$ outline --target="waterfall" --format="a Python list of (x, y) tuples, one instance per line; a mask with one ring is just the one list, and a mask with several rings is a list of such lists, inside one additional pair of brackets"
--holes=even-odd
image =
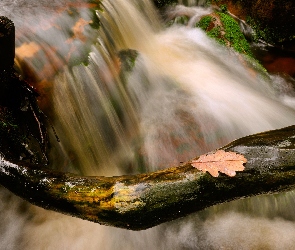
[[(117, 166), (121, 163), (133, 169), (140, 167), (150, 171), (176, 164), (218, 147), (236, 138), (261, 131), (273, 129), (293, 124), (294, 111), (279, 102), (267, 76), (259, 75), (253, 76), (249, 73), (251, 69), (244, 66), (240, 58), (226, 49), (219, 46), (205, 35), (200, 29), (176, 26), (164, 28), (149, 1), (134, 2), (130, 1), (103, 1), (104, 12), (97, 12), (102, 26), (99, 36), (100, 41), (98, 48), (92, 47), (89, 66), (77, 66), (70, 72), (66, 71), (59, 76), (54, 86), (53, 102), (58, 113), (56, 120), (64, 127), (60, 134), (65, 135), (66, 147), (74, 153), (84, 172), (90, 174), (90, 166), (105, 166), (98, 169), (109, 169), (111, 165)], [(137, 50), (138, 54), (132, 72), (124, 72), (120, 75), (114, 70), (112, 65), (117, 53), (127, 49)], [(192, 16), (198, 16), (199, 10), (204, 15), (204, 10), (199, 8), (190, 8)], [(138, 159), (141, 166), (134, 163)], [(114, 107), (114, 101), (119, 107)]]
[[(293, 124), (295, 111), (278, 91), (277, 85), (284, 85), (283, 79), (260, 72), (243, 57), (209, 39), (203, 31), (195, 27), (174, 25), (166, 27), (150, 0), (103, 0), (102, 5), (103, 10), (96, 12), (102, 24), (99, 30), (87, 35), (89, 40), (97, 39), (91, 48), (87, 65), (83, 64), (60, 69), (54, 74), (52, 91), (53, 119), (61, 143), (51, 142), (55, 148), (51, 151), (52, 167), (65, 169), (89, 175), (116, 175), (152, 171), (176, 164), (217, 148), (239, 137), (267, 130), (279, 128)], [(13, 196), (7, 206), (12, 207), (4, 214), (7, 224), (4, 236), (0, 237), (0, 242), (12, 249), (185, 249), (293, 249), (295, 236), (295, 213), (290, 209), (295, 205), (293, 191), (284, 194), (255, 197), (213, 207), (179, 220), (163, 224), (144, 231), (136, 232), (103, 226), (47, 211), (31, 206), (22, 214), (16, 209), (23, 203)], [(192, 20), (196, 20), (205, 13), (210, 13), (211, 8), (195, 7), (170, 9), (174, 16), (184, 10), (189, 11)], [(60, 53), (59, 57), (63, 61), (67, 54)], [(45, 40), (49, 44), (53, 43), (52, 37)], [(11, 234), (12, 227), (20, 231)], [(62, 2), (54, 1), (55, 7)], [(21, 218), (13, 224), (14, 218)], [(202, 6), (205, 1), (197, 1)], [(90, 15), (82, 11), (84, 17)], [(2, 191), (3, 198), (8, 193)], [(196, 1), (187, 1), (191, 4)]]

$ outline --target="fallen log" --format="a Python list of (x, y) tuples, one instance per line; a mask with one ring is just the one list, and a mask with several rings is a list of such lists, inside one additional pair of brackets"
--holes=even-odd
[[(24, 120), (20, 121), (15, 119), (20, 113), (29, 111), (33, 116), (33, 122), (38, 125), (35, 133), (27, 133), (34, 139), (40, 142), (41, 149), (36, 149), (31, 158), (39, 153), (44, 154), (42, 149), (44, 137), (43, 129), (40, 129), (40, 122), (36, 115), (38, 111), (34, 101), (25, 104), (32, 109), (22, 109), (23, 101), (19, 97), (20, 101), (11, 103), (7, 102), (1, 103), (0, 111), (0, 130), (1, 134), (0, 153), (5, 156), (0, 159), (0, 184), (24, 199), (35, 205), (102, 224), (134, 230), (140, 230), (155, 226), (161, 223), (179, 218), (191, 213), (213, 205), (243, 197), (292, 189), (295, 183), (295, 150), (294, 146), (295, 134), (295, 126), (263, 133), (241, 138), (222, 148), (223, 150), (236, 152), (245, 156), (247, 160), (244, 171), (238, 173), (233, 177), (221, 174), (217, 178), (193, 168), (190, 162), (168, 169), (151, 173), (131, 176), (107, 177), (89, 177), (79, 176), (68, 173), (56, 172), (39, 167), (37, 164), (31, 165), (25, 162), (11, 162), (17, 157), (30, 159), (31, 150), (20, 148), (20, 145), (27, 145), (28, 138), (21, 133)], [(16, 95), (24, 98), (31, 95), (30, 91), (25, 87), (20, 89), (21, 95)], [(19, 81), (18, 77), (0, 77), (4, 83), (11, 83), (11, 79)], [(31, 159), (31, 161), (42, 165), (42, 159)], [(9, 29), (0, 32), (10, 35)], [(10, 50), (9, 54), (13, 59), (14, 51)], [(6, 64), (11, 66), (12, 60)], [(22, 117), (28, 117), (27, 113)], [(10, 40), (10, 36), (5, 37)]]
[(37, 168), (24, 163), (15, 164), (2, 158), (0, 162), (0, 184), (29, 202), (38, 206), (102, 224), (117, 227), (135, 230), (146, 229), (168, 221), (176, 219), (213, 205), (244, 197), (267, 193), (271, 193), (293, 189), (295, 184), (295, 126), (261, 133), (241, 138), (223, 147), (222, 150), (235, 152), (243, 155), (247, 160), (244, 171), (238, 172), (233, 178), (223, 174), (216, 177), (193, 168), (190, 161), (182, 165), (151, 173), (129, 176), (107, 177), (87, 177)]

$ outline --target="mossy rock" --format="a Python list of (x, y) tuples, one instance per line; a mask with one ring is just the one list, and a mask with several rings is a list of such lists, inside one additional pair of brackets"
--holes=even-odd
[(236, 51), (243, 54), (253, 57), (249, 44), (245, 37), (241, 31), (239, 26), (237, 22), (230, 16), (224, 13), (220, 12), (215, 12), (211, 14), (205, 16), (195, 25), (202, 29), (206, 32), (208, 36), (214, 39), (219, 43), (226, 46), (231, 47)]
[(269, 43), (276, 45), (289, 44), (291, 43), (294, 47), (295, 41), (295, 1), (291, 0), (272, 0), (268, 1), (246, 0), (212, 0), (212, 4), (219, 6), (226, 6), (229, 11), (238, 17), (244, 20), (255, 30), (257, 39), (261, 39)]
[[(261, 64), (254, 56), (251, 50), (250, 44), (249, 43), (242, 32), (238, 23), (234, 18), (227, 14), (222, 12), (213, 12), (212, 14), (202, 17), (200, 21), (195, 26), (202, 29), (206, 32), (208, 36), (212, 38), (222, 45), (232, 48), (235, 51), (239, 53), (244, 55), (243, 61), (251, 68), (253, 67), (260, 71), (262, 74), (266, 72), (266, 70)], [(224, 10), (226, 13), (226, 9), (224, 6)]]

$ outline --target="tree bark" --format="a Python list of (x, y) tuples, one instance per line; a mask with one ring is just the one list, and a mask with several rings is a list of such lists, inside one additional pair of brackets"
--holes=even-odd
[(292, 189), (295, 184), (295, 125), (282, 129), (256, 134), (239, 139), (223, 147), (224, 151), (233, 151), (244, 155), (248, 161), (243, 172), (237, 172), (236, 177), (229, 177), (223, 174), (218, 177), (212, 177), (209, 173), (204, 173), (192, 167), (189, 162), (177, 167), (151, 173), (131, 176), (107, 177), (88, 177), (78, 176), (68, 173), (55, 172), (44, 169), (37, 169), (33, 166), (12, 163), (2, 159), (0, 163), (0, 183), (17, 195), (38, 206), (102, 224), (134, 230), (146, 229), (167, 221), (173, 220), (213, 205), (243, 197)]

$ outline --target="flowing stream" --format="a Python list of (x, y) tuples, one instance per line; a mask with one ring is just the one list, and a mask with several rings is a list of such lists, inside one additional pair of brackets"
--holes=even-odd
[[(188, 1), (191, 7), (180, 6), (169, 10), (168, 16), (190, 15), (188, 26), (173, 24), (167, 27), (149, 0), (103, 0), (101, 11), (96, 11), (102, 26), (98, 30), (82, 29), (83, 33), (76, 32), (71, 44), (63, 41), (71, 29), (73, 16), (78, 20), (91, 20), (91, 14), (85, 1), (71, 1), (80, 7), (80, 12), (60, 18), (58, 29), (45, 33), (35, 31), (32, 36), (25, 31), (40, 24), (44, 31), (50, 29), (44, 20), (52, 20), (54, 10), (63, 8), (62, 1), (54, 1), (50, 4), (35, 3), (36, 13), (28, 8), (35, 1), (14, 1), (13, 6), (4, 0), (0, 5), (6, 15), (16, 23), (17, 35), (17, 56), (26, 62), (35, 77), (39, 79), (51, 76), (50, 94), (53, 107), (51, 116), (61, 142), (57, 144), (52, 137), (51, 167), (61, 170), (73, 171), (88, 175), (117, 175), (152, 171), (178, 164), (201, 154), (215, 149), (237, 138), (250, 134), (294, 124), (295, 107), (289, 83), (280, 77), (261, 72), (247, 59), (219, 45), (207, 37), (204, 32), (194, 26), (201, 16), (211, 12), (210, 8), (201, 7), (204, 1)], [(37, 208), (21, 201), (6, 191), (1, 189), (0, 215), (2, 219), (0, 245), (8, 249), (292, 249), (295, 243), (295, 203), (293, 191), (287, 193), (254, 197), (219, 205), (191, 215), (144, 231), (136, 232), (104, 226)], [(87, 45), (90, 52), (87, 64), (69, 66), (68, 56), (81, 59)], [(28, 11), (33, 21), (42, 17), (42, 24), (31, 21), (30, 26), (21, 23), (22, 11)], [(29, 61), (33, 57), (21, 50), (24, 41), (28, 49), (37, 59)], [(46, 70), (40, 71), (38, 64), (48, 64)], [(40, 81), (43, 89), (47, 86), (44, 81)], [(60, 42), (61, 50), (54, 48)], [(68, 48), (74, 42), (75, 48)]]

